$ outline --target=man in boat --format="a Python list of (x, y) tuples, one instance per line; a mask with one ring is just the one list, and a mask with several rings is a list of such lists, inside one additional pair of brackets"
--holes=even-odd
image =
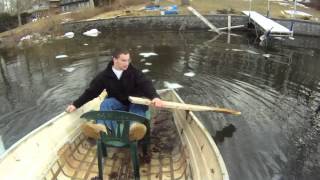
[[(126, 49), (115, 49), (112, 55), (112, 60), (104, 71), (100, 72), (91, 82), (89, 86), (80, 97), (71, 104), (66, 107), (66, 112), (72, 112), (86, 103), (100, 95), (103, 90), (107, 91), (108, 95), (100, 105), (100, 111), (111, 110), (117, 110), (128, 111), (145, 117), (148, 106), (136, 104), (132, 104), (128, 99), (129, 96), (147, 97), (152, 100), (152, 104), (157, 107), (162, 107), (162, 101), (156, 91), (151, 82), (142, 72), (131, 65), (130, 52)], [(87, 124), (82, 127), (84, 134), (90, 137), (97, 139), (99, 136), (99, 131), (106, 131), (106, 127), (110, 130), (115, 128), (115, 124), (108, 122), (103, 127), (103, 121), (98, 120), (97, 124)], [(142, 139), (146, 132), (146, 128), (143, 124), (137, 123), (132, 123), (130, 126), (129, 137), (133, 140), (137, 140)]]

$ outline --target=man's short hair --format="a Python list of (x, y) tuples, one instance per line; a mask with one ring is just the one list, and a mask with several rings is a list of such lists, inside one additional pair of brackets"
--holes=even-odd
[(112, 57), (115, 58), (119, 58), (119, 55), (122, 54), (129, 54), (130, 53), (128, 49), (124, 48), (115, 48), (112, 54)]

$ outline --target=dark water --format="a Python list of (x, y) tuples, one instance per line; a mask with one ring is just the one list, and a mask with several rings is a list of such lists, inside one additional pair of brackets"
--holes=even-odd
[[(320, 178), (320, 129), (319, 118), (314, 116), (314, 111), (319, 104), (320, 78), (320, 62), (319, 39), (308, 37), (298, 37), (293, 41), (287, 43), (279, 41), (271, 48), (265, 48), (258, 46), (254, 38), (244, 34), (237, 36), (231, 36), (229, 45), (227, 34), (218, 37), (209, 32), (192, 32), (183, 34), (166, 32), (131, 33), (127, 32), (120, 33), (103, 33), (97, 38), (92, 38), (76, 36), (74, 39), (62, 40), (22, 50), (2, 51), (0, 55), (1, 64), (0, 69), (0, 134), (7, 148), (29, 132), (64, 110), (66, 105), (80, 95), (95, 74), (104, 69), (110, 59), (111, 49), (115, 46), (126, 46), (131, 48), (133, 64), (141, 69), (147, 68), (151, 70), (147, 75), (154, 80), (155, 86), (159, 89), (164, 88), (164, 81), (181, 84), (184, 88), (180, 89), (179, 93), (186, 102), (220, 106), (240, 110), (243, 115), (235, 116), (206, 112), (196, 113), (211, 133), (221, 152), (232, 180), (304, 180), (315, 180)], [(146, 62), (151, 62), (153, 66), (146, 66), (138, 54), (142, 52), (154, 52), (159, 55), (146, 58)], [(70, 57), (63, 59), (56, 59), (55, 55), (66, 54)], [(184, 73), (191, 71), (195, 73), (194, 77), (184, 77)], [(71, 68), (75, 69), (71, 72), (67, 72)]]

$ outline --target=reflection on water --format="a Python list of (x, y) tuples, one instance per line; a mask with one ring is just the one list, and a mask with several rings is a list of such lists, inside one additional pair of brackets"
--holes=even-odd
[[(125, 46), (131, 48), (133, 64), (140, 69), (150, 69), (146, 74), (151, 78), (158, 89), (164, 88), (164, 82), (177, 83), (183, 86), (178, 92), (187, 103), (211, 105), (235, 109), (242, 112), (242, 116), (235, 116), (206, 112), (196, 113), (214, 138), (226, 163), (231, 179), (255, 180), (276, 179), (318, 179), (320, 166), (319, 157), (319, 120), (312, 115), (320, 103), (319, 98), (320, 82), (319, 39), (312, 38), (298, 37), (293, 41), (286, 43), (279, 41), (270, 50), (257, 46), (256, 41), (245, 34), (234, 36), (223, 35), (219, 36), (209, 32), (193, 32), (181, 34), (171, 32), (148, 32), (144, 33), (124, 32), (108, 33), (104, 32), (97, 38), (77, 36), (73, 39), (61, 40), (48, 44), (17, 51), (11, 50), (0, 52), (0, 134), (7, 148), (29, 132), (64, 110), (65, 106), (81, 94), (95, 74), (104, 69), (111, 59), (110, 55), (113, 46)], [(143, 57), (139, 53), (155, 52), (157, 56)], [(191, 77), (183, 75), (189, 72), (193, 72), (195, 76)], [(66, 58), (56, 59), (57, 55), (68, 55)], [(308, 44), (308, 48), (303, 48), (304, 42)]]

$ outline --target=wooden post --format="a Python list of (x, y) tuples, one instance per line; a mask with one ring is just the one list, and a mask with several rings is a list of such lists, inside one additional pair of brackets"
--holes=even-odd
[(232, 16), (228, 15), (228, 31), (232, 30), (231, 29), (231, 17)]

